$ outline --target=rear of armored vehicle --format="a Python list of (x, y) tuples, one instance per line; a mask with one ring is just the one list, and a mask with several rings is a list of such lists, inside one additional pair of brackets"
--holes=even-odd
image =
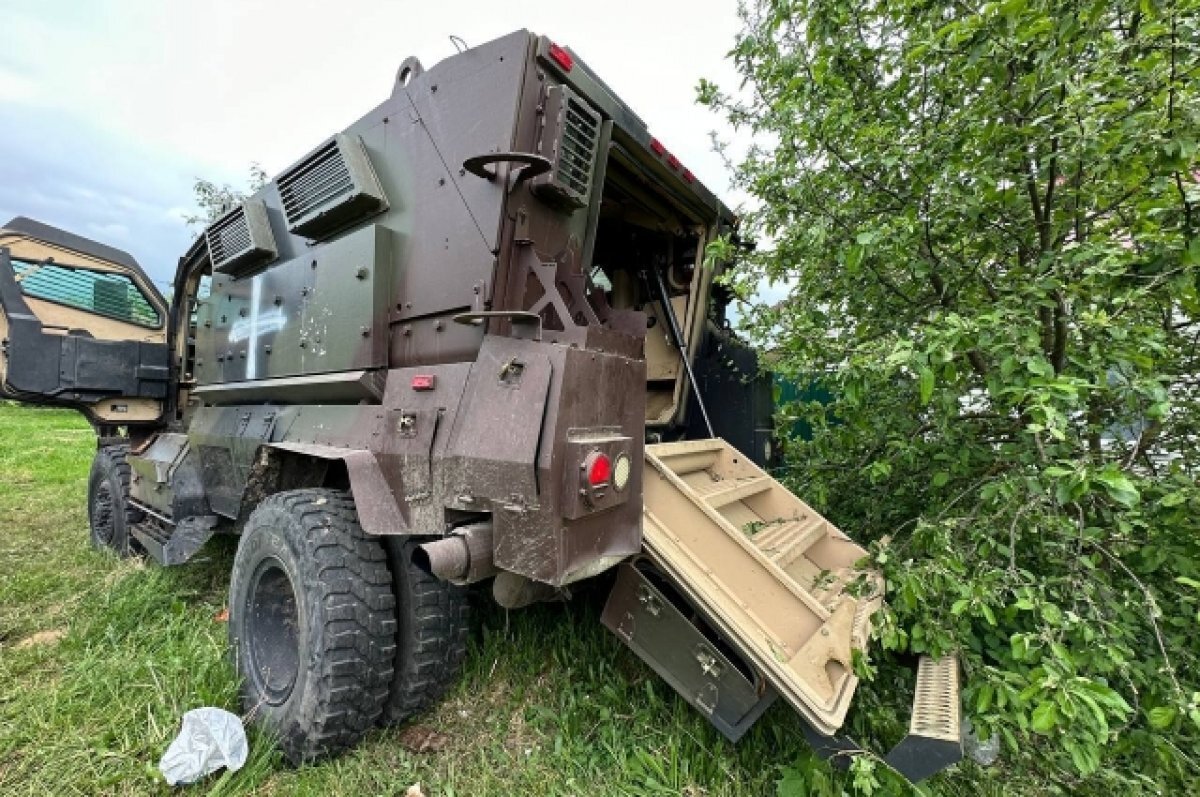
[[(304, 713), (319, 685), (306, 682), (298, 660), (349, 656), (343, 648), (309, 651), (316, 638), (278, 633), (328, 599), (304, 569), (311, 514), (352, 542), (353, 571), (372, 572), (376, 557), (393, 571), (392, 601), (349, 632), (376, 655), (354, 653), (361, 704), (329, 709), (360, 716), (343, 740), (379, 719), (401, 721), (447, 686), (462, 654), (463, 585), (490, 578), (494, 599), (511, 608), (558, 595), (565, 586), (600, 573), (641, 552), (643, 451), (647, 422), (682, 426), (683, 367), (660, 310), (656, 343), (646, 343), (656, 318), (650, 273), (666, 274), (682, 326), (704, 315), (697, 289), (707, 278), (696, 260), (719, 221), (718, 204), (677, 167), (678, 186), (664, 188), (655, 170), (671, 171), (667, 156), (629, 138), (613, 115), (628, 114), (597, 81), (575, 86), (566, 77), (587, 75), (566, 51), (521, 31), (424, 69), (412, 58), (401, 65), (389, 100), (299, 160), (208, 228), (180, 265), (172, 343), (180, 380), (168, 427), (128, 457), (130, 505), (143, 515), (129, 533), (163, 562), (184, 562), (212, 532), (242, 533), (231, 589), (231, 629), (248, 703), (272, 706), (267, 715), (293, 759), (309, 758), (349, 743), (313, 736), (323, 717)], [(421, 602), (434, 601), (439, 617), (427, 621)]]
[[(234, 521), (250, 509), (245, 487), (270, 491), (269, 479), (306, 479), (304, 469), (344, 478), (367, 534), (429, 536), (461, 524), (489, 537), (497, 570), (556, 587), (600, 570), (639, 550), (641, 449), (646, 412), (643, 314), (633, 307), (610, 308), (587, 272), (598, 237), (610, 247), (604, 256), (628, 258), (623, 275), (629, 295), (636, 294), (637, 266), (669, 253), (672, 236), (658, 232), (653, 255), (636, 250), (637, 241), (596, 234), (612, 123), (548, 70), (540, 40), (522, 31), (452, 58), (425, 72), (415, 61), (401, 67), (391, 99), (304, 158), (210, 228), (192, 253), (193, 273), (211, 284), (207, 297), (179, 296), (195, 303), (194, 345), (176, 337), (186, 401), (176, 408), (191, 456), (199, 460), (209, 513)], [(159, 510), (174, 516), (163, 488), (155, 487)], [(694, 259), (699, 235), (679, 237)]]

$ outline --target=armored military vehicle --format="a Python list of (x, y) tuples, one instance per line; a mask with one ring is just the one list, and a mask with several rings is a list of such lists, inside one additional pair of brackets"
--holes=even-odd
[[(289, 759), (300, 762), (344, 749), (377, 723), (400, 723), (437, 699), (457, 676), (468, 632), (466, 589), (474, 583), (508, 608), (568, 595), (571, 585), (615, 570), (602, 621), (732, 741), (738, 739), (779, 695), (798, 711), (817, 749), (829, 756), (857, 748), (839, 732), (856, 684), (852, 653), (865, 645), (883, 587), (875, 573), (855, 567), (866, 552), (762, 470), (771, 455), (770, 384), (729, 330), (718, 276), (734, 263), (705, 263), (706, 244), (736, 228), (733, 215), (572, 50), (523, 30), (424, 68), (415, 58), (401, 63), (388, 98), (212, 223), (180, 259), (169, 304), (128, 254), (22, 217), (0, 230), (0, 385), (7, 398), (78, 408), (100, 438), (87, 489), (92, 544), (174, 566), (187, 561), (217, 532), (241, 535), (231, 572), (229, 629), (247, 709), (276, 732)], [(958, 757), (957, 669), (951, 659), (921, 662), (911, 733), (888, 760), (915, 779)]]

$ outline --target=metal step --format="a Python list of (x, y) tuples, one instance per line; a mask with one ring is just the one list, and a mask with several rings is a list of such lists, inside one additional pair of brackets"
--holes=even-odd
[(915, 783), (960, 760), (962, 756), (961, 740), (958, 662), (955, 656), (948, 656), (938, 659), (922, 656), (919, 661), (917, 679), (908, 735), (889, 752), (885, 759), (888, 764)]
[(147, 515), (144, 520), (131, 526), (128, 531), (142, 547), (149, 556), (157, 561), (162, 562), (163, 549), (170, 539), (171, 529), (165, 522), (152, 515)]
[[(923, 656), (919, 661), (909, 732), (882, 760), (914, 784), (962, 760), (960, 718), (960, 703), (957, 659), (953, 656), (935, 659)], [(824, 735), (805, 722), (804, 727), (806, 739), (817, 755), (842, 768), (848, 767), (852, 757), (865, 749), (846, 734)]]
[(714, 481), (711, 488), (697, 491), (709, 505), (715, 508), (720, 508), (729, 504), (770, 490), (773, 482), (769, 477), (751, 477), (742, 479)]
[(806, 552), (810, 546), (826, 534), (826, 520), (818, 514), (808, 518), (783, 522), (761, 529), (751, 537), (754, 544), (781, 567), (785, 569)]
[(174, 525), (154, 515), (148, 514), (144, 520), (130, 527), (130, 533), (141, 545), (149, 556), (162, 565), (171, 566), (182, 564), (191, 559), (212, 536), (219, 520), (216, 515), (190, 517)]

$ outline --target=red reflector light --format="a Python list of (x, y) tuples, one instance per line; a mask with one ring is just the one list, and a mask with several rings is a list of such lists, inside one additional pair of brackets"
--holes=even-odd
[(652, 138), (650, 142), (650, 148), (656, 155), (661, 156), (666, 153), (666, 147), (656, 138)]
[(551, 42), (548, 52), (550, 58), (554, 61), (565, 71), (570, 71), (573, 66), (573, 57), (566, 49)]
[(695, 182), (695, 177), (690, 170), (685, 168), (682, 173), (682, 176), (685, 181), (690, 184)]
[(588, 480), (590, 485), (594, 487), (605, 485), (611, 480), (612, 472), (612, 465), (609, 457), (601, 453), (594, 453), (589, 459), (591, 460), (588, 470)]
[(416, 391), (426, 391), (433, 390), (435, 386), (435, 375), (413, 375), (411, 382), (411, 388)]
[(680, 161), (673, 155), (667, 155), (667, 164), (673, 169), (678, 170), (681, 166)]

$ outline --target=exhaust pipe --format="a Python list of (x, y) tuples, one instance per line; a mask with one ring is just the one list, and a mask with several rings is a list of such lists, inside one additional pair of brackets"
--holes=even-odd
[(493, 541), (492, 526), (490, 522), (463, 526), (455, 530), (450, 536), (418, 546), (414, 554), (414, 563), (422, 569), (443, 580), (462, 585), (473, 583), (494, 575), (498, 572), (493, 559)]

